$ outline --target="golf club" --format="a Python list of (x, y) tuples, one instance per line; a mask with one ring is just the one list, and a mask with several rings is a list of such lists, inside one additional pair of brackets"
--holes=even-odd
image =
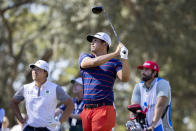
[[(117, 38), (118, 43), (121, 43), (119, 38), (115, 30), (109, 17), (104, 9), (104, 7), (102, 6), (95, 6), (92, 8), (92, 12), (95, 14), (100, 14), (103, 10), (104, 14), (104, 15), (108, 21), (114, 33), (116, 38)], [(126, 54), (125, 50), (124, 52), (123, 50), (123, 54)]]
[(111, 22), (109, 17), (104, 9), (104, 7), (102, 6), (95, 6), (92, 8), (92, 12), (95, 14), (99, 14), (103, 11), (105, 16), (109, 23), (114, 33), (116, 38), (117, 38), (118, 44), (120, 41), (120, 40)]

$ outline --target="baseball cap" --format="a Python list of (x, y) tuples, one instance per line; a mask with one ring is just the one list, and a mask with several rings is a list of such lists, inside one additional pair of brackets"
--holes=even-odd
[(158, 64), (152, 61), (145, 61), (143, 65), (138, 66), (137, 68), (140, 69), (146, 68), (154, 70), (158, 72), (159, 72), (159, 68)]
[(35, 67), (35, 66), (40, 68), (48, 72), (49, 74), (49, 65), (46, 61), (42, 60), (40, 60), (36, 61), (34, 64), (30, 64), (29, 66), (31, 69)]
[(83, 82), (81, 77), (79, 77), (75, 79), (70, 80), (72, 81), (70, 82), (74, 84), (76, 82), (82, 85), (83, 83)]
[(106, 42), (106, 44), (107, 42), (110, 48), (111, 44), (111, 40), (110, 36), (106, 33), (102, 32), (99, 32), (94, 35), (87, 35), (87, 39), (89, 42), (93, 42), (92, 41), (93, 38), (97, 38), (102, 40)]

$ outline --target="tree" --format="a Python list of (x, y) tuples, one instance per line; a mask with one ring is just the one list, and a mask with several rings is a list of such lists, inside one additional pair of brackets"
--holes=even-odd
[[(87, 52), (89, 45), (85, 38), (87, 34), (93, 34), (99, 31), (104, 31), (110, 34), (112, 38), (112, 46), (111, 51), (116, 47), (117, 41), (110, 27), (103, 14), (95, 15), (91, 13), (91, 8), (95, 5), (103, 5), (109, 16), (122, 42), (126, 45), (129, 50), (129, 61), (131, 69), (131, 78), (129, 84), (123, 84), (117, 81), (114, 90), (117, 109), (117, 124), (116, 128), (120, 130), (125, 130), (125, 124), (128, 119), (128, 114), (127, 105), (130, 104), (131, 95), (134, 84), (139, 81), (139, 75), (136, 67), (141, 64), (146, 60), (152, 60), (157, 61), (160, 66), (160, 76), (169, 80), (172, 88), (173, 99), (172, 111), (173, 121), (175, 129), (179, 131), (184, 130), (194, 131), (196, 127), (189, 129), (188, 124), (196, 125), (195, 116), (194, 111), (196, 103), (191, 99), (196, 96), (195, 87), (196, 68), (195, 55), (196, 48), (194, 35), (196, 30), (195, 28), (196, 8), (194, 9), (195, 1), (175, 0), (171, 1), (167, 0), (149, 0), (145, 1), (115, 0), (112, 1), (108, 0), (93, 1), (73, 0), (70, 1), (66, 0), (51, 1), (41, 0), (21, 0), (19, 1), (10, 0), (6, 1), (0, 1), (0, 59), (1, 57), (0, 66), (1, 71), (0, 78), (0, 86), (2, 87), (0, 93), (0, 106), (6, 108), (6, 113), (13, 124), (14, 121), (12, 112), (10, 111), (9, 102), (15, 91), (14, 87), (19, 87), (24, 83), (31, 82), (31, 76), (27, 65), (34, 62), (38, 59), (43, 59), (49, 61), (53, 66), (51, 72), (51, 79), (63, 86), (68, 85), (70, 79), (79, 75), (78, 66), (78, 58), (81, 52)], [(188, 119), (188, 122), (183, 121)], [(69, 93), (69, 88), (65, 88), (67, 89)]]

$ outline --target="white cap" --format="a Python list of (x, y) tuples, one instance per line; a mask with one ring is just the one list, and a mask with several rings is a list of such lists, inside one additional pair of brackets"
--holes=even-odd
[(29, 64), (30, 68), (34, 68), (35, 66), (40, 68), (48, 72), (49, 74), (49, 65), (46, 61), (42, 60), (38, 60), (35, 64), (30, 64), (30, 66)]
[(99, 32), (94, 35), (89, 35), (88, 34), (87, 39), (89, 42), (93, 42), (92, 41), (93, 38), (97, 38), (102, 40), (106, 42), (106, 44), (107, 42), (110, 48), (111, 44), (111, 40), (110, 36), (106, 33), (102, 32)]
[(70, 83), (75, 83), (75, 82), (82, 85), (83, 83), (82, 79), (83, 78), (79, 77), (70, 81), (72, 82)]

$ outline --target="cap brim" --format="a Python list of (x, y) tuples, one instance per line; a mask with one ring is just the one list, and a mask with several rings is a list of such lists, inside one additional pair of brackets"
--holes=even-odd
[(70, 81), (73, 85), (76, 81), (74, 79)]
[(95, 37), (92, 35), (87, 35), (87, 41), (92, 42), (92, 39)]
[(34, 64), (30, 64), (29, 66), (30, 68), (34, 68), (36, 66)]
[(143, 69), (144, 67), (145, 66), (141, 65), (136, 68), (138, 69)]

